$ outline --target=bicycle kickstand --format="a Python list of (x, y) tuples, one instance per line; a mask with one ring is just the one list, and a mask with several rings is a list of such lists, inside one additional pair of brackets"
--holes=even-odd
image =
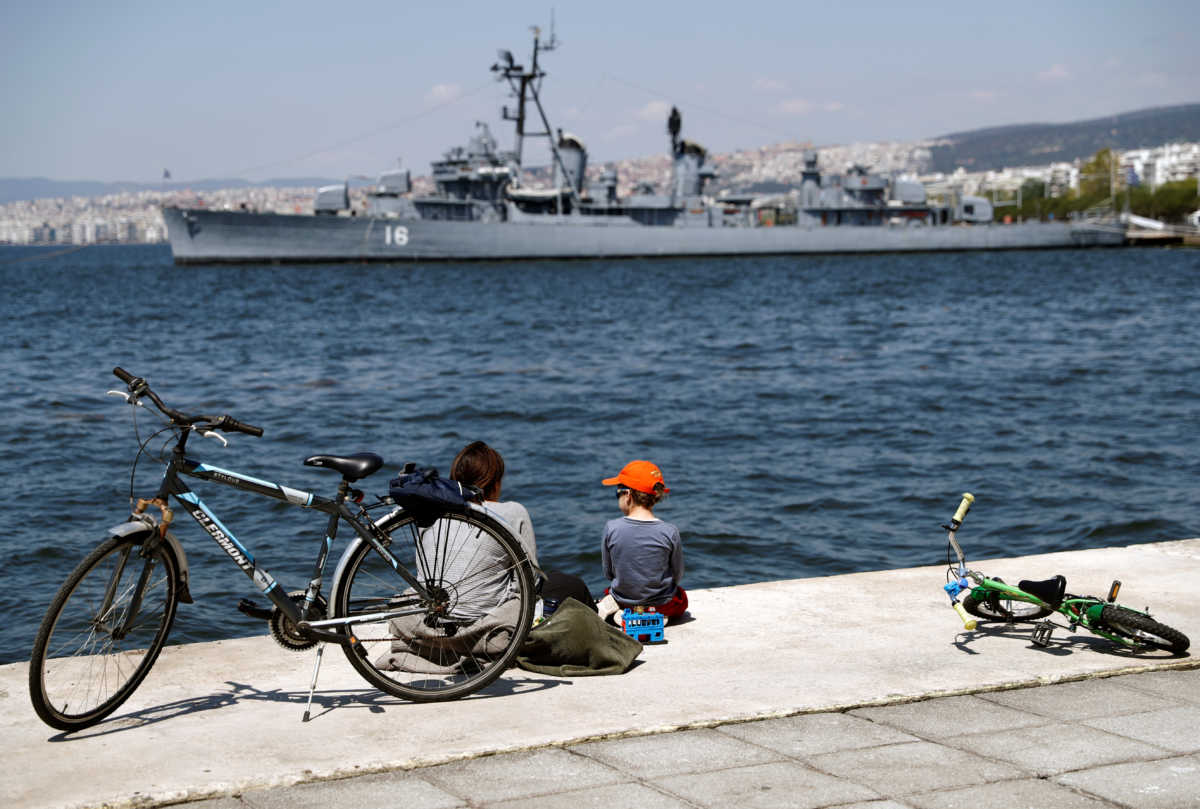
[(310, 721), (310, 716), (311, 704), (317, 681), (322, 659), (324, 649), (326, 644), (322, 642), (317, 645), (317, 654), (306, 708), (303, 715), (302, 722), (306, 722)]

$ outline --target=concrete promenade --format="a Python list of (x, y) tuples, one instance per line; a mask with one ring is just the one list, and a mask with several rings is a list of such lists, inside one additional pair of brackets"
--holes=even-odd
[[(560, 679), (514, 670), (484, 692), (454, 703), (408, 704), (367, 689), (335, 648), (328, 649), (310, 723), (301, 722), (314, 653), (289, 654), (264, 637), (168, 648), (142, 688), (112, 718), (85, 732), (63, 736), (41, 724), (28, 705), (26, 664), (0, 666), (0, 718), (5, 775), (0, 779), (0, 805), (7, 807), (75, 807), (192, 804), (210, 809), (241, 807), (557, 807), (951, 806), (1161, 807), (1200, 805), (1200, 661), (1163, 655), (1131, 656), (1090, 635), (1058, 631), (1049, 649), (1031, 646), (1028, 631), (1001, 626), (965, 632), (942, 592), (943, 565), (692, 591), (692, 621), (667, 628), (667, 645), (647, 647), (630, 673), (611, 677)], [(1200, 642), (1200, 539), (971, 563), (972, 567), (1011, 581), (1064, 574), (1071, 592), (1103, 594), (1114, 577), (1124, 582), (1120, 601), (1138, 607), (1149, 604), (1157, 617)]]

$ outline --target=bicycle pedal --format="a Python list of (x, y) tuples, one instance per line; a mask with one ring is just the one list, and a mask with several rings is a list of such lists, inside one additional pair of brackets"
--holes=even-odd
[(272, 616), (272, 609), (260, 607), (257, 603), (250, 599), (243, 598), (237, 605), (237, 609), (244, 614), (250, 617), (265, 620), (269, 620)]
[(1037, 646), (1044, 648), (1049, 646), (1051, 637), (1054, 627), (1054, 625), (1048, 621), (1044, 621), (1036, 624), (1033, 635), (1032, 643)]

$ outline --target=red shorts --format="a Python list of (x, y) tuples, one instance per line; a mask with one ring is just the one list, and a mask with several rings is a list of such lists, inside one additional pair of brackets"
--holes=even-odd
[[(663, 604), (653, 606), (654, 611), (661, 614), (666, 618), (676, 618), (684, 614), (688, 608), (688, 599), (686, 591), (681, 587), (677, 587), (675, 594), (669, 601)], [(610, 593), (610, 588), (606, 588), (605, 593), (606, 595)]]
[(661, 614), (666, 618), (676, 618), (684, 614), (688, 608), (688, 599), (686, 591), (682, 587), (678, 587), (672, 599), (664, 604), (654, 606), (655, 611)]

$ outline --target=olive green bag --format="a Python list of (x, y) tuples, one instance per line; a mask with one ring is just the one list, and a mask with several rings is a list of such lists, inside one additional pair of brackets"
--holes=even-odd
[(538, 673), (567, 677), (621, 674), (629, 669), (642, 650), (642, 644), (622, 631), (605, 623), (593, 609), (582, 604), (574, 598), (566, 598), (558, 607), (551, 617), (531, 629), (516, 659), (518, 667)]

